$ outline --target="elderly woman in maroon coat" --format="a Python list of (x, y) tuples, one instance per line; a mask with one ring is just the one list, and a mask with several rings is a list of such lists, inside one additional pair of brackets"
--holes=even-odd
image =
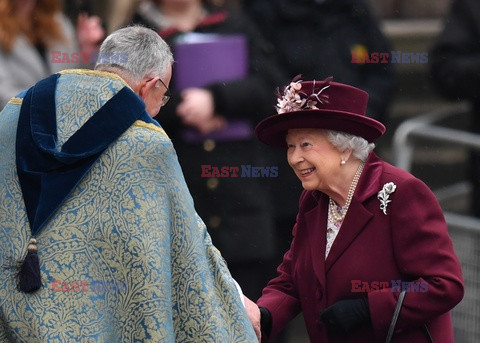
[(302, 312), (311, 342), (384, 342), (401, 292), (406, 291), (393, 334), (394, 342), (454, 342), (450, 310), (462, 300), (464, 290), (460, 264), (453, 248), (442, 211), (432, 191), (421, 181), (410, 174), (383, 161), (373, 151), (374, 141), (386, 131), (380, 122), (365, 116), (368, 94), (359, 89), (327, 79), (323, 81), (303, 81), (294, 79), (278, 97), (278, 114), (263, 120), (256, 128), (257, 137), (268, 145), (287, 148), (287, 159), (305, 189), (300, 198), (296, 224), (293, 230), (293, 241), (278, 269), (278, 276), (269, 282), (257, 302), (258, 307), (250, 310), (254, 322), (261, 319), (262, 341), (266, 342), (282, 330), (289, 321)]

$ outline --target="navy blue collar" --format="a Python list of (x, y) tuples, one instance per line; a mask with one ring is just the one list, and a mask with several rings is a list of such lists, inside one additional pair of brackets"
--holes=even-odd
[(102, 152), (137, 120), (154, 123), (145, 110), (145, 104), (136, 94), (127, 87), (123, 88), (104, 105), (76, 132), (66, 141), (61, 150), (57, 150), (55, 91), (59, 74), (55, 74), (37, 83), (37, 84), (28, 90), (23, 100), (19, 117), (16, 140), (16, 159), (17, 171), (30, 225), (32, 236), (36, 235), (51, 216), (89, 170)]

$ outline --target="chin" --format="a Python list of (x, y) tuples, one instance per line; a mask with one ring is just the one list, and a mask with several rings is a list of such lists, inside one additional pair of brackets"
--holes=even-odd
[(302, 183), (302, 187), (306, 190), (309, 191), (316, 190), (316, 188), (313, 184), (309, 183)]

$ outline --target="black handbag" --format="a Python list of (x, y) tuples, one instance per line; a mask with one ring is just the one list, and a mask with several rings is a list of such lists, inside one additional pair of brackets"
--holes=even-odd
[[(406, 294), (406, 290), (403, 290), (399, 295), (399, 296), (394, 312), (388, 331), (385, 343), (390, 343), (392, 339), (395, 328), (404, 299)], [(427, 339), (429, 343), (434, 343), (427, 326), (425, 323), (422, 327), (422, 330)]]

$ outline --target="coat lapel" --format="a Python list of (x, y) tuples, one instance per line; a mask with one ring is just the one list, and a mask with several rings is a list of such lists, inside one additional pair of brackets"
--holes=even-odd
[(348, 211), (341, 228), (333, 244), (325, 263), (325, 269), (327, 273), (334, 264), (355, 239), (364, 229), (369, 221), (373, 218), (373, 214), (365, 207), (364, 202), (379, 191), (380, 178), (382, 171), (381, 162), (375, 154), (371, 153), (365, 166), (364, 171), (361, 176)]
[(305, 213), (305, 227), (309, 232), (308, 237), (312, 237), (310, 242), (316, 242), (309, 245), (311, 250), (312, 262), (314, 271), (321, 284), (325, 284), (325, 260), (326, 238), (326, 230), (325, 230), (327, 218), (327, 212), (318, 209), (326, 208), (327, 203), (324, 196), (321, 196), (316, 207)]
[(365, 227), (369, 220), (373, 217), (372, 213), (365, 209), (362, 203), (352, 202), (341, 228), (332, 246), (326, 261), (326, 272), (328, 272), (332, 266), (343, 253), (355, 239)]

